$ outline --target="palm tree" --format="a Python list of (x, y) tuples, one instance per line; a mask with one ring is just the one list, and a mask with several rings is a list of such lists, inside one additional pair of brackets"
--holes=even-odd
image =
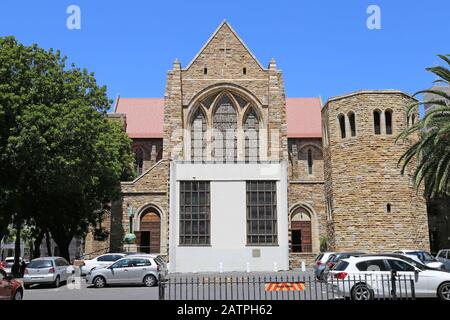
[[(404, 130), (397, 139), (405, 139), (418, 134), (419, 138), (404, 154), (398, 163), (402, 163), (402, 174), (406, 169), (407, 165), (413, 160), (418, 162), (413, 177), (414, 184), (417, 189), (422, 183), (425, 187), (426, 197), (431, 198), (450, 195), (450, 95), (443, 90), (433, 89), (418, 91), (414, 96), (421, 94), (430, 94), (433, 96), (427, 101), (418, 101), (411, 105), (408, 111), (408, 118), (416, 113), (420, 105), (426, 105), (430, 106), (426, 115), (415, 124)], [(428, 68), (426, 70), (435, 74), (439, 79), (433, 82), (450, 86), (450, 55), (438, 55), (447, 65)]]

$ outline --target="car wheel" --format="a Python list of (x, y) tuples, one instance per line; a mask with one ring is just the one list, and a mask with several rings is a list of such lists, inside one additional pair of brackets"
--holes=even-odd
[(58, 288), (60, 285), (60, 278), (61, 277), (57, 276), (53, 284), (53, 287)]
[(13, 300), (22, 300), (23, 298), (23, 294), (21, 290), (20, 289), (16, 291), (13, 297)]
[(144, 277), (144, 282), (145, 286), (150, 287), (152, 287), (156, 285), (157, 281), (156, 277), (152, 275), (148, 275)]
[(370, 290), (366, 284), (358, 284), (353, 287), (351, 295), (353, 301), (354, 300), (359, 300), (357, 301), (364, 300), (371, 300), (373, 299), (373, 295), (371, 290)]
[(442, 300), (446, 301), (450, 301), (450, 282), (446, 282), (446, 283), (441, 284), (438, 289), (438, 297)]
[(96, 276), (98, 277), (94, 278), (93, 283), (96, 288), (102, 288), (106, 286), (106, 282), (105, 278), (104, 278), (101, 276)]

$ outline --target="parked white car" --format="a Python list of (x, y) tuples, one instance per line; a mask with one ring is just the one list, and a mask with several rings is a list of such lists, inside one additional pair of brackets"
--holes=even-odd
[(394, 252), (394, 253), (398, 254), (402, 254), (426, 265), (431, 268), (442, 270), (446, 270), (444, 264), (440, 262), (428, 252), (420, 250), (399, 250)]
[(58, 288), (62, 282), (66, 282), (73, 272), (74, 268), (63, 258), (59, 257), (45, 257), (32, 260), (28, 265), (26, 269), (23, 277), (23, 281), (25, 289), (28, 289), (31, 285), (36, 284), (51, 284), (53, 287)]
[(89, 272), (86, 277), (86, 282), (93, 285), (98, 288), (102, 288), (109, 284), (142, 284), (148, 287), (156, 286), (160, 274), (165, 276), (166, 272), (164, 267), (158, 259), (147, 255), (132, 255), (123, 258), (117, 261), (113, 264), (107, 267), (98, 267)]
[[(6, 273), (7, 275), (11, 275), (11, 269), (14, 263), (14, 257), (7, 257), (6, 259), (5, 257), (3, 269)], [(19, 257), (19, 263), (23, 263), (21, 262), (23, 261), (21, 257)]]
[(441, 249), (436, 256), (436, 258), (439, 262), (443, 263), (446, 271), (450, 271), (450, 249)]
[(341, 260), (330, 272), (329, 282), (336, 289), (338, 293), (346, 297), (356, 300), (370, 300), (376, 298), (386, 298), (391, 297), (392, 284), (391, 279), (391, 271), (397, 272), (396, 289), (396, 293), (399, 298), (412, 298), (412, 285), (414, 285), (415, 297), (438, 297), (443, 300), (450, 301), (450, 273), (443, 271), (422, 267), (418, 264), (415, 266), (401, 259), (388, 256), (367, 256), (365, 257), (353, 257)]
[(88, 260), (84, 260), (80, 268), (81, 275), (86, 275), (92, 270), (97, 267), (106, 267), (117, 261), (125, 256), (125, 254), (121, 253), (106, 253), (108, 254), (103, 254), (92, 259)]

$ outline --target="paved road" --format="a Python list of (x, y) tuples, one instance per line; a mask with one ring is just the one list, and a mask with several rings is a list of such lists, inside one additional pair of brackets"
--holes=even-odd
[[(24, 300), (154, 300), (158, 299), (158, 287), (149, 288), (141, 286), (110, 286), (105, 288), (99, 289), (87, 285), (84, 279), (80, 279), (74, 283), (65, 284), (59, 288), (52, 288), (48, 286), (34, 286), (24, 292)], [(219, 298), (220, 290), (214, 286), (214, 282), (221, 281), (232, 278), (242, 279), (261, 279), (265, 278), (280, 281), (285, 281), (294, 277), (301, 280), (304, 276), (307, 282), (312, 286), (316, 284), (313, 275), (312, 270), (307, 270), (306, 272), (296, 271), (272, 273), (225, 273), (221, 274), (213, 273), (191, 274), (171, 274), (169, 278), (172, 284), (169, 298), (169, 288), (166, 289), (166, 299), (180, 299), (180, 296), (174, 296), (175, 288), (180, 289), (180, 286), (175, 287), (177, 282), (186, 282), (190, 283), (192, 280), (202, 282), (199, 287), (187, 285), (187, 292), (195, 291), (194, 295), (188, 294), (185, 298), (191, 299), (208, 298), (208, 294), (196, 296), (197, 290), (209, 290), (211, 300), (214, 295), (212, 291), (215, 287), (216, 294), (216, 298)], [(241, 284), (240, 294), (239, 299), (258, 298), (258, 293), (253, 297), (253, 288)], [(259, 291), (264, 294), (264, 280), (260, 280)], [(319, 298), (321, 293), (325, 293), (325, 289), (321, 287), (316, 287)], [(229, 284), (228, 289), (232, 287), (236, 290), (238, 285), (233, 284)], [(291, 298), (301, 299), (303, 297), (297, 294), (297, 296), (292, 295)], [(224, 298), (225, 290), (222, 285), (222, 298)], [(184, 293), (186, 290), (186, 286), (181, 288)], [(208, 279), (206, 285), (205, 284), (205, 279)], [(287, 299), (286, 294), (283, 298)], [(264, 299), (264, 295), (260, 297)]]
[(91, 287), (87, 287), (84, 278), (81, 282), (81, 286), (64, 285), (59, 288), (54, 288), (42, 286), (35, 286), (24, 291), (24, 300), (154, 300), (158, 299), (158, 287), (149, 288), (140, 286), (117, 286), (98, 289)]

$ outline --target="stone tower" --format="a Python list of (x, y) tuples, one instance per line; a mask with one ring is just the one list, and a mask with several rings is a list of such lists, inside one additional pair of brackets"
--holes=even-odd
[(322, 111), (324, 156), (325, 166), (325, 192), (328, 221), (328, 234), (332, 250), (364, 250), (374, 252), (391, 251), (397, 249), (429, 249), (429, 241), (426, 205), (422, 190), (416, 191), (412, 184), (412, 167), (402, 175), (398, 161), (413, 141), (396, 141), (397, 136), (408, 126), (407, 109), (413, 98), (399, 91), (387, 90), (357, 92), (329, 99)]

